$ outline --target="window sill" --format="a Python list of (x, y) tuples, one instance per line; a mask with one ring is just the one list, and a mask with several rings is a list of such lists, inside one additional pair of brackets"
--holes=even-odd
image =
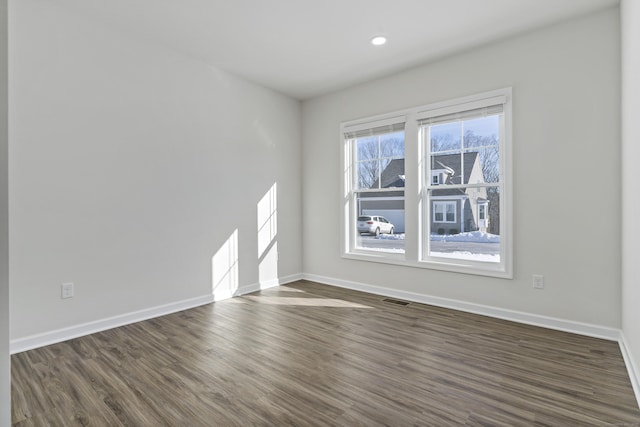
[(394, 265), (413, 268), (417, 268), (473, 275), (499, 278), (504, 279), (513, 279), (513, 274), (505, 268), (504, 264), (500, 264), (476, 262), (461, 260), (453, 260), (449, 259), (445, 262), (440, 262), (436, 260), (430, 260), (418, 261), (406, 259), (405, 254), (401, 254), (367, 251), (354, 251), (343, 253), (342, 258), (360, 261), (370, 262)]

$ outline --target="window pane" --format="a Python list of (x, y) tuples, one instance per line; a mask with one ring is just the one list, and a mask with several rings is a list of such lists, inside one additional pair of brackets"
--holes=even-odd
[(378, 136), (368, 137), (358, 138), (356, 146), (357, 153), (356, 157), (358, 161), (366, 160), (375, 159), (379, 157), (379, 151)]
[(430, 135), (431, 153), (439, 153), (455, 151), (460, 151), (461, 147), (461, 139), (462, 131), (461, 122), (455, 122), (453, 123), (447, 123), (439, 125), (430, 126), (429, 137)]
[[(500, 238), (500, 195), (498, 187), (483, 187), (464, 191), (459, 191), (457, 195), (452, 194), (454, 190), (432, 190), (431, 199), (434, 206), (434, 212), (438, 212), (440, 206), (445, 209), (444, 222), (438, 222), (442, 218), (435, 214), (430, 226), (429, 256), (488, 262), (500, 262), (501, 243)], [(455, 209), (455, 222), (447, 222), (452, 216)], [(487, 214), (482, 215), (483, 208)]]
[[(499, 146), (495, 145), (476, 149), (479, 164), (481, 171), (481, 180), (485, 183), (498, 183), (499, 181), (500, 172), (499, 165), (500, 167)], [(475, 183), (472, 179), (470, 183)]]
[(436, 184), (438, 185), (460, 183), (459, 175), (460, 173), (460, 164), (461, 156), (459, 152), (456, 154), (432, 154), (430, 157), (430, 167), (432, 175), (438, 177)]
[(483, 146), (498, 145), (500, 129), (499, 114), (490, 116), (467, 120), (463, 121), (464, 133), (464, 148), (482, 147)]
[(403, 188), (405, 176), (404, 171), (404, 132), (395, 132), (393, 133), (385, 134), (372, 137), (365, 137), (356, 139), (357, 175), (357, 189), (373, 189), (396, 188)]
[(392, 253), (405, 253), (405, 226), (404, 189), (398, 191), (386, 192), (362, 192), (356, 193), (356, 206), (358, 206), (356, 229), (356, 237), (355, 248)]
[(378, 160), (371, 161), (365, 161), (357, 163), (357, 189), (364, 189), (377, 188), (373, 186), (378, 182), (379, 178), (380, 169)]
[(397, 132), (395, 133), (386, 134), (380, 136), (380, 151), (381, 149), (380, 158), (404, 158), (404, 132)]
[(456, 202), (451, 202), (446, 204), (446, 221), (449, 222), (455, 222), (456, 218)]
[(449, 185), (493, 183), (499, 182), (500, 168), (499, 150), (500, 114), (491, 116), (483, 117), (438, 125), (428, 126), (430, 138), (430, 166), (432, 174), (437, 173), (443, 173), (443, 179), (433, 183)]
[(405, 215), (404, 206), (405, 168), (404, 131), (376, 135), (372, 137), (369, 136), (355, 139), (357, 184), (355, 195), (356, 212), (356, 235), (355, 248), (394, 253), (404, 253), (404, 229)]
[(405, 184), (404, 163), (404, 159), (381, 159), (379, 167), (381, 171), (380, 179), (375, 182), (372, 188), (388, 189), (391, 188), (404, 188)]
[[(499, 182), (499, 144), (500, 122), (500, 114), (463, 121), (465, 155), (475, 157), (479, 168), (479, 172), (473, 170), (469, 171), (469, 179), (465, 179), (465, 183), (495, 183)], [(465, 159), (465, 166), (471, 163), (471, 159)]]
[[(430, 165), (432, 177), (431, 183), (439, 185), (472, 184), (495, 183), (499, 182), (500, 169), (499, 146), (493, 146), (467, 150), (461, 153), (451, 154), (441, 154), (435, 153), (430, 156)], [(442, 176), (442, 179), (433, 179), (433, 176)]]

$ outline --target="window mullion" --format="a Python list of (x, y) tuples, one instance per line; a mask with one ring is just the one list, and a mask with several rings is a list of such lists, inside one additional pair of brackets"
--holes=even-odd
[(464, 180), (465, 174), (464, 150), (464, 122), (463, 120), (460, 124), (460, 165), (461, 173), (460, 184), (465, 184)]
[(420, 157), (418, 126), (416, 120), (409, 114), (405, 129), (405, 154), (404, 159), (405, 169), (405, 180), (404, 203), (405, 211), (405, 259), (417, 262), (420, 254), (419, 246), (420, 238), (419, 196), (418, 192), (420, 188), (420, 175), (419, 162), (417, 161)]

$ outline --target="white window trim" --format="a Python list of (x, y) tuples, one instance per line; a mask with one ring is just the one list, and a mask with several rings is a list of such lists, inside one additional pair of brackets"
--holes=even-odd
[[(512, 88), (506, 88), (493, 91), (372, 117), (341, 123), (339, 139), (342, 145), (341, 154), (341, 164), (345, 166), (341, 181), (340, 201), (343, 211), (340, 227), (341, 233), (341, 254), (343, 258), (387, 264), (509, 279), (513, 279), (513, 243), (514, 235), (513, 224), (512, 131)], [(405, 162), (406, 185), (405, 190), (405, 209), (418, 206), (417, 214), (405, 211), (407, 234), (405, 240), (405, 254), (388, 253), (354, 248), (356, 226), (350, 223), (355, 216), (357, 205), (354, 200), (349, 200), (350, 190), (351, 169), (354, 165), (350, 145), (344, 136), (346, 132), (358, 129), (365, 129), (398, 122), (398, 118), (405, 121), (405, 159), (415, 153), (412, 144), (417, 147), (416, 163), (425, 156), (418, 130), (417, 121), (458, 111), (463, 104), (465, 109), (475, 109), (495, 105), (496, 101), (503, 102), (504, 126), (501, 139), (500, 180), (502, 184), (500, 201), (501, 253), (501, 263), (490, 263), (467, 260), (447, 259), (423, 256), (426, 247), (423, 236), (422, 224), (430, 220), (430, 206), (422, 202), (422, 196), (415, 202), (412, 194), (422, 194), (426, 190), (424, 181), (424, 171)], [(475, 185), (468, 184), (460, 186), (468, 188)], [(417, 223), (413, 224), (410, 218), (415, 219)]]
[[(342, 163), (345, 167), (342, 177), (341, 203), (343, 204), (343, 218), (341, 222), (341, 248), (342, 256), (371, 261), (386, 262), (394, 264), (405, 262), (405, 254), (401, 253), (385, 252), (356, 247), (356, 239), (358, 234), (356, 224), (358, 209), (357, 194), (405, 191), (405, 187), (399, 188), (358, 189), (357, 179), (351, 168), (357, 167), (358, 162), (355, 145), (350, 144), (349, 140), (345, 138), (345, 134), (386, 126), (392, 126), (396, 124), (406, 123), (406, 116), (402, 111), (341, 124), (340, 139), (343, 143), (343, 147), (341, 151)], [(383, 199), (392, 199), (386, 197)]]

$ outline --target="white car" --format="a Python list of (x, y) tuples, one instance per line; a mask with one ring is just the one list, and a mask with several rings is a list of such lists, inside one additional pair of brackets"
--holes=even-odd
[(394, 225), (385, 218), (381, 216), (359, 216), (357, 222), (357, 228), (359, 233), (367, 233), (374, 234), (377, 236), (382, 233), (394, 234)]

